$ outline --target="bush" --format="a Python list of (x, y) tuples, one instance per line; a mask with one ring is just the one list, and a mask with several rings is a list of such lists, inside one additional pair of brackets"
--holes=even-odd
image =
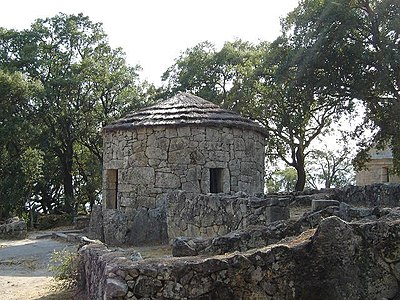
[(62, 226), (69, 226), (73, 224), (73, 218), (71, 215), (67, 214), (49, 214), (47, 215), (39, 215), (37, 219), (36, 225), (35, 227), (39, 230), (46, 230)]
[(49, 266), (49, 270), (53, 275), (55, 282), (54, 289), (71, 289), (77, 287), (79, 278), (79, 264), (78, 253), (67, 249), (64, 249), (60, 251), (54, 251), (51, 256)]

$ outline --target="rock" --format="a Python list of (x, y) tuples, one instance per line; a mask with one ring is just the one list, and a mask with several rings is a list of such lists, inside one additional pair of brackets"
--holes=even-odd
[[(363, 299), (367, 300), (384, 299), (397, 299), (399, 295), (400, 227), (400, 219), (384, 219), (392, 213), (375, 210), (375, 216), (382, 215), (377, 221), (361, 222), (347, 222), (335, 216), (321, 218), (318, 228), (304, 233), (285, 242), (242, 253), (236, 252), (221, 256), (179, 259), (145, 260), (138, 262), (126, 262), (117, 256), (125, 253), (111, 253), (98, 245), (87, 245), (80, 250), (81, 265), (85, 267), (87, 282), (92, 283), (91, 294), (93, 299), (101, 299), (96, 292), (106, 290), (106, 299), (111, 294), (122, 295), (126, 287), (120, 283), (122, 276), (129, 287), (130, 295), (114, 297), (157, 299), (167, 298), (172, 299), (192, 298), (201, 299), (332, 299)], [(291, 235), (290, 230), (299, 230), (299, 224), (292, 221), (281, 221), (269, 225), (269, 236)], [(243, 245), (262, 233), (261, 227), (253, 228), (253, 233), (247, 229), (233, 237), (236, 245)], [(203, 242), (181, 238), (176, 241), (191, 251)], [(325, 212), (337, 212), (329, 207), (315, 213), (321, 215)]]
[(265, 196), (258, 198), (254, 196), (249, 196), (244, 193), (239, 192), (234, 194), (195, 194), (179, 191), (169, 192), (167, 196), (168, 201), (167, 216), (168, 235), (171, 240), (180, 236), (209, 238), (228, 233), (233, 230), (243, 229), (251, 225), (264, 225), (279, 220), (284, 220), (290, 217), (289, 211), (287, 204), (289, 197), (271, 197)]
[(128, 286), (127, 286), (126, 282), (116, 278), (108, 278), (106, 281), (106, 285), (105, 290), (104, 299), (113, 299), (117, 297), (123, 297), (127, 294), (128, 290)]
[(165, 204), (159, 207), (154, 209), (148, 209), (143, 207), (137, 210), (136, 214), (133, 216), (133, 220), (129, 226), (126, 238), (128, 244), (134, 245), (153, 244), (166, 244), (168, 241), (167, 232), (166, 217), (166, 213)]
[(127, 227), (127, 216), (122, 211), (113, 209), (104, 209), (103, 212), (103, 222), (104, 236), (104, 240), (106, 244), (115, 245), (120, 245), (126, 243), (126, 236), (128, 228)]
[(86, 216), (76, 216), (78, 217), (74, 217), (73, 224), (75, 229), (83, 229), (89, 227), (90, 219), (90, 217)]
[(98, 205), (94, 205), (91, 212), (90, 217), (88, 235), (89, 238), (104, 241), (103, 220), (102, 208)]
[(321, 210), (327, 207), (332, 206), (339, 206), (340, 202), (336, 200), (312, 200), (311, 207), (312, 205), (312, 211), (316, 211)]
[(191, 256), (195, 256), (198, 255), (197, 250), (192, 247), (182, 238), (176, 238), (173, 243), (172, 250), (172, 255), (175, 257)]
[(134, 261), (143, 260), (143, 259), (140, 253), (136, 251), (133, 251), (131, 255), (130, 254), (130, 259)]
[(19, 219), (18, 217), (13, 217), (15, 218), (8, 219), (5, 224), (1, 225), (0, 226), (0, 239), (23, 239), (27, 237), (27, 225), (24, 220)]

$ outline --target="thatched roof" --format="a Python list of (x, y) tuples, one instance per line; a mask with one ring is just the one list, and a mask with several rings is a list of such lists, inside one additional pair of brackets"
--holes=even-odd
[(154, 126), (188, 126), (193, 125), (234, 127), (239, 128), (245, 128), (254, 130), (266, 135), (266, 132), (263, 127), (254, 121), (243, 117), (239, 114), (235, 112), (223, 109), (212, 103), (201, 98), (188, 93), (181, 92), (173, 97), (166, 100), (161, 101), (154, 105), (146, 108), (141, 109), (130, 114), (125, 117), (115, 121), (103, 128), (104, 131), (125, 130), (136, 128)]

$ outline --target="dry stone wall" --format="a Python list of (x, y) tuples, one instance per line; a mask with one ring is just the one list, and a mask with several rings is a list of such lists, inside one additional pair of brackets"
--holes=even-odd
[(91, 223), (88, 234), (90, 238), (100, 240), (110, 245), (131, 245), (164, 244), (168, 243), (165, 206), (166, 205), (153, 209), (141, 208), (129, 213), (114, 209), (106, 209), (102, 210), (97, 208), (92, 212)]
[(17, 217), (9, 219), (8, 219), (5, 224), (0, 225), (0, 239), (22, 239), (26, 238), (27, 234), (27, 225), (25, 221), (20, 219)]
[(338, 200), (351, 204), (355, 205), (378, 206), (384, 206), (395, 207), (400, 206), (400, 184), (385, 184), (380, 183), (364, 186), (349, 186), (342, 189), (333, 189), (333, 197)]
[(106, 209), (100, 210), (96, 207), (92, 214), (92, 218), (89, 235), (92, 239), (99, 239), (110, 245), (122, 245), (165, 244), (179, 236), (194, 237), (212, 237), (226, 234), (232, 231), (246, 228), (252, 225), (264, 225), (279, 220), (289, 219), (288, 197), (268, 197), (264, 195), (252, 196), (240, 192), (233, 194), (195, 194), (183, 191), (174, 191), (165, 195), (161, 206), (153, 209), (141, 208), (128, 212), (115, 209)]
[[(104, 173), (108, 170), (118, 170), (118, 184), (117, 207), (122, 211), (127, 212), (143, 207), (152, 209), (160, 206), (162, 201), (162, 195), (173, 190), (180, 189), (195, 193), (210, 193), (210, 169), (214, 168), (221, 169), (222, 184), (221, 188), (223, 192), (234, 192), (243, 191), (250, 194), (263, 192), (264, 172), (264, 135), (251, 130), (225, 127), (206, 127), (198, 126), (176, 127), (155, 126), (147, 128), (138, 128), (130, 130), (108, 131), (104, 132)], [(107, 199), (107, 176), (103, 176), (104, 196)]]
[(183, 236), (188, 237), (212, 237), (226, 234), (232, 231), (245, 228), (252, 225), (265, 225), (274, 221), (288, 219), (289, 215), (288, 202), (289, 198), (285, 197), (268, 197), (264, 195), (259, 195), (259, 197), (249, 196), (244, 193), (239, 192), (231, 195), (227, 194), (194, 194), (183, 191), (176, 191), (168, 194), (167, 199), (168, 206), (167, 215), (168, 237), (172, 239)]
[(206, 258), (176, 258), (170, 259), (133, 261), (123, 252), (112, 252), (102, 245), (86, 245), (80, 251), (82, 283), (88, 292), (90, 299), (324, 299), (328, 300), (333, 299), (399, 299), (400, 263), (400, 220), (359, 223), (347, 223), (336, 217), (328, 217), (322, 221), (317, 230), (310, 230), (297, 238), (289, 242), (267, 248)]

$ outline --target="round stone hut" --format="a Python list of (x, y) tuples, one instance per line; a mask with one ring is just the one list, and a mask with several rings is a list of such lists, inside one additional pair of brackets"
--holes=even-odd
[(173, 97), (146, 108), (142, 109), (114, 122), (103, 128), (104, 147), (103, 166), (103, 207), (107, 209), (117, 209), (127, 212), (136, 210), (142, 207), (152, 209), (162, 205), (165, 193), (178, 189), (196, 193), (225, 193), (242, 191), (248, 194), (262, 193), (264, 188), (264, 143), (266, 136), (264, 129), (257, 123), (234, 112), (223, 109), (216, 105), (199, 97), (186, 93), (180, 93)]

